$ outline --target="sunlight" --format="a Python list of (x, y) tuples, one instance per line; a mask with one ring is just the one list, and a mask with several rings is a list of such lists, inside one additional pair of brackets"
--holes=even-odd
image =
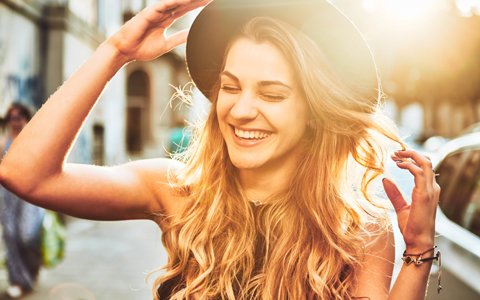
[(456, 0), (456, 6), (458, 10), (459, 13), (463, 16), (469, 17), (473, 14), (479, 14), (480, 12), (480, 0)]
[(379, 1), (371, 0), (363, 0), (362, 5), (364, 10), (368, 13), (372, 13), (376, 11), (378, 7), (378, 5), (379, 4), (375, 3)]
[(429, 13), (432, 9), (435, 1), (433, 0), (384, 0), (385, 7), (391, 14), (403, 19), (411, 19), (418, 18), (427, 17)]

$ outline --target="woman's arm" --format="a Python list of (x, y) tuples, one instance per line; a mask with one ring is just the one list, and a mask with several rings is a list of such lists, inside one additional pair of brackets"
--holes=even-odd
[[(434, 250), (435, 218), (440, 192), (440, 188), (436, 182), (431, 163), (428, 158), (412, 150), (396, 152), (392, 158), (397, 162), (398, 167), (408, 170), (414, 177), (415, 185), (412, 195), (412, 201), (410, 206), (404, 199), (399, 190), (393, 182), (387, 179), (383, 180), (384, 188), (388, 197), (394, 206), (397, 216), (398, 224), (406, 245), (405, 252), (411, 254), (419, 254), (431, 249), (423, 257), (431, 257), (435, 255)], [(384, 233), (384, 235), (377, 238), (367, 250), (367, 255), (359, 275), (359, 279), (354, 295), (359, 297), (363, 296), (367, 299), (381, 299), (417, 300), (425, 299), (426, 291), (432, 260), (426, 261), (419, 265), (412, 263), (408, 265), (404, 263), (391, 290), (389, 290), (394, 258), (394, 248), (390, 233)]]
[(59, 90), (53, 94), (15, 140), (0, 166), (0, 179), (2, 184), (32, 203), (80, 217), (99, 219), (124, 219), (150, 217), (149, 212), (172, 206), (163, 202), (173, 201), (167, 185), (153, 186), (166, 180), (169, 168), (175, 168), (170, 160), (154, 160), (150, 162), (137, 162), (115, 167), (102, 167), (86, 165), (69, 164), (65, 162), (68, 153), (84, 121), (107, 83), (124, 64), (134, 60), (151, 60), (167, 52), (186, 40), (186, 30), (166, 37), (164, 32), (175, 20), (189, 11), (207, 3), (199, 0), (165, 0), (148, 7), (128, 22), (114, 35), (102, 44), (71, 78), (67, 80)]
[(393, 232), (389, 231), (381, 232), (382, 229), (372, 225), (370, 229), (372, 235), (366, 239), (366, 243), (365, 256), (359, 268), (356, 285), (352, 294), (355, 299), (388, 299), (394, 265), (395, 251)]

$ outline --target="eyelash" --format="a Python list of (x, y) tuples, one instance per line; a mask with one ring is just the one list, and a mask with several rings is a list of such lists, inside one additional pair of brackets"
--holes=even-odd
[(221, 88), (221, 90), (223, 90), (227, 92), (232, 92), (239, 91), (240, 89), (236, 87), (224, 85), (222, 85)]
[[(286, 99), (286, 97), (281, 95), (277, 95), (261, 94), (261, 97), (265, 98), (267, 101), (271, 101), (276, 102)], [(223, 85), (221, 86), (221, 90), (222, 90), (228, 93), (237, 93), (241, 89), (233, 86)]]
[(287, 98), (283, 96), (271, 95), (263, 94), (265, 95), (261, 95), (264, 97), (272, 101), (281, 101)]

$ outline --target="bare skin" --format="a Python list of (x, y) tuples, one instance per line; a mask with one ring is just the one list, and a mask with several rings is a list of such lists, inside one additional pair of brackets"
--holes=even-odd
[[(412, 194), (411, 206), (405, 200), (396, 185), (390, 179), (383, 179), (383, 185), (386, 193), (393, 205), (397, 214), (398, 224), (405, 241), (407, 253), (420, 253), (434, 246), (435, 222), (435, 216), (440, 192), (440, 188), (435, 180), (435, 175), (432, 170), (432, 164), (428, 158), (412, 150), (394, 152), (392, 159), (397, 162), (397, 167), (408, 170), (414, 176), (415, 184)], [(425, 293), (432, 262), (426, 262), (419, 266), (409, 265), (403, 265), (394, 285), (389, 293), (390, 279), (393, 269), (394, 251), (392, 233), (387, 233), (383, 236), (378, 237), (370, 248), (364, 263), (366, 267), (361, 269), (357, 288), (354, 294), (360, 296), (367, 296), (371, 299), (425, 299)], [(432, 256), (433, 252), (427, 255)]]
[[(187, 32), (183, 31), (166, 37), (165, 30), (177, 19), (193, 9), (206, 5), (208, 0), (163, 0), (145, 9), (123, 26), (118, 32), (103, 43), (83, 66), (55, 92), (18, 136), (0, 165), (0, 180), (3, 185), (34, 204), (82, 218), (100, 220), (152, 219), (161, 226), (162, 218), (155, 217), (155, 213), (175, 216), (181, 212), (185, 202), (168, 184), (168, 175), (182, 166), (169, 159), (156, 159), (136, 161), (117, 166), (107, 167), (66, 163), (66, 157), (84, 121), (107, 83), (122, 66), (133, 60), (149, 61), (169, 51), (186, 40)], [(397, 167), (409, 170), (415, 178), (415, 187), (412, 197), (412, 205), (408, 206), (392, 181), (384, 180), (384, 187), (398, 214), (399, 226), (406, 242), (408, 252), (416, 253), (432, 247), (434, 234), (434, 219), (439, 193), (429, 159), (411, 150), (397, 153), (392, 159), (401, 160)], [(387, 232), (376, 239), (368, 249), (365, 265), (360, 271), (358, 284), (354, 294), (372, 299), (423, 299), (431, 263), (426, 263), (419, 267), (404, 265), (392, 290), (389, 293), (390, 281), (393, 267), (394, 251), (392, 234)], [(244, 186), (254, 194), (259, 193), (256, 186)]]

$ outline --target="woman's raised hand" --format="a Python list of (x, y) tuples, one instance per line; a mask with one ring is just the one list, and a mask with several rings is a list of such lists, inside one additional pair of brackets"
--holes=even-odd
[(125, 24), (120, 29), (117, 33), (110, 37), (106, 42), (115, 48), (124, 60), (125, 63), (130, 61), (137, 60), (145, 61), (153, 59), (167, 52), (186, 41), (188, 30), (183, 30), (166, 37), (166, 30), (177, 19), (194, 9), (208, 4), (211, 0), (162, 0), (144, 9)]
[(393, 205), (397, 214), (398, 224), (406, 244), (407, 250), (411, 253), (419, 253), (433, 247), (435, 230), (435, 218), (440, 192), (440, 188), (436, 181), (431, 162), (429, 158), (412, 150), (396, 151), (392, 158), (397, 164), (399, 168), (408, 170), (414, 177), (415, 185), (412, 194), (412, 201), (410, 206), (405, 200), (396, 185), (388, 179), (383, 179), (383, 185), (386, 193)]

